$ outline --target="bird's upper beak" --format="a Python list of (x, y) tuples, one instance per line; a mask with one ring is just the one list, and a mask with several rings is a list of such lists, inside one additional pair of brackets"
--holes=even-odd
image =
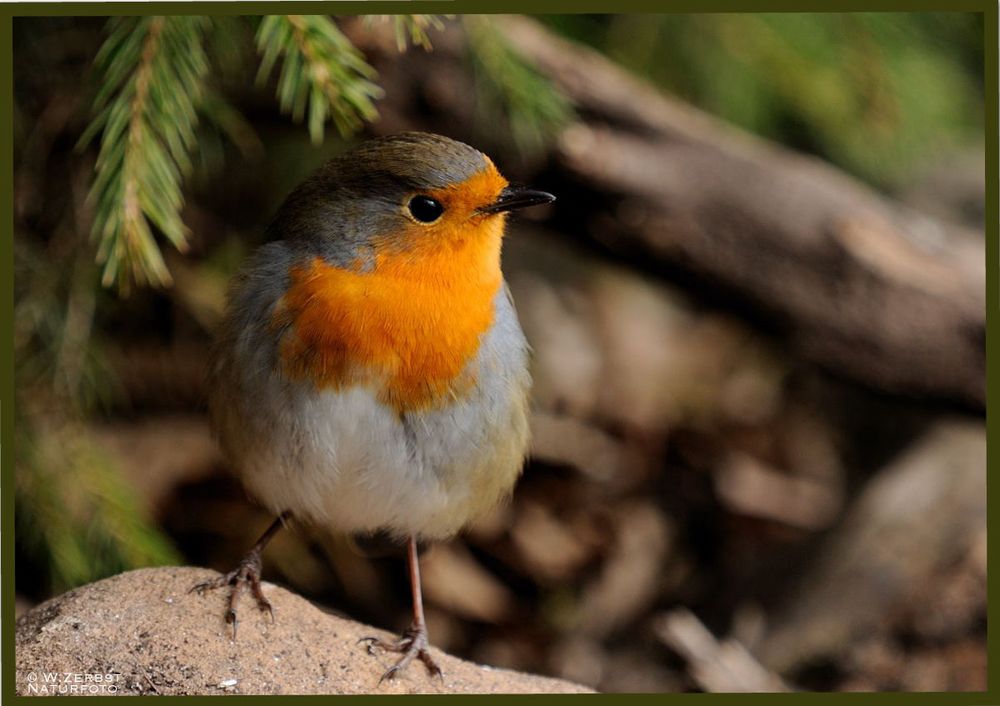
[(556, 197), (550, 193), (521, 187), (508, 186), (503, 189), (495, 202), (479, 209), (480, 214), (494, 214), (532, 206), (553, 202)]

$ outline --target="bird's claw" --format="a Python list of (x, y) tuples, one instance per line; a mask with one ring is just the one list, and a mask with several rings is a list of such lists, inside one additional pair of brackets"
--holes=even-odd
[(380, 676), (379, 683), (396, 678), (399, 674), (403, 672), (415, 658), (419, 659), (432, 677), (437, 677), (443, 680), (443, 673), (429, 652), (426, 628), (422, 626), (417, 626), (409, 628), (397, 642), (389, 642), (378, 637), (368, 636), (360, 639), (359, 643), (366, 643), (369, 654), (375, 655), (379, 650), (401, 654), (400, 659)]
[(233, 627), (233, 640), (236, 641), (238, 624), (237, 613), (237, 605), (242, 594), (248, 587), (255, 599), (259, 610), (269, 612), (272, 624), (275, 622), (273, 607), (264, 595), (261, 584), (261, 562), (259, 552), (251, 551), (234, 570), (215, 579), (199, 583), (189, 589), (188, 593), (195, 592), (202, 596), (207, 591), (223, 587), (228, 585), (232, 587), (229, 598), (229, 605), (225, 615), (225, 622)]

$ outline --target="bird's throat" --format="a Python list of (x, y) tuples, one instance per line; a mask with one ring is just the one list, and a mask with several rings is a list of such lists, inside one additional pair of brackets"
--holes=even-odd
[(342, 388), (358, 385), (370, 388), (380, 401), (402, 413), (432, 408), (466, 394), (474, 385), (477, 372), (472, 365), (482, 338), (493, 323), (495, 298), (501, 285), (500, 252), (503, 220), (483, 223), (473, 237), (450, 239), (445, 246), (416, 253), (389, 249), (376, 253), (374, 268), (366, 272), (337, 268), (318, 258), (292, 268), (290, 289), (275, 310), (274, 322), (286, 330), (280, 349), (281, 364), (290, 377), (309, 380), (319, 388)]

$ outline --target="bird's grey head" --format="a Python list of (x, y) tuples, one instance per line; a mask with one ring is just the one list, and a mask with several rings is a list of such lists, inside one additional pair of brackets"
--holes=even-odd
[(320, 256), (338, 267), (369, 260), (375, 243), (406, 250), (437, 242), (443, 237), (465, 236), (467, 223), (475, 226), (512, 210), (551, 201), (555, 198), (547, 193), (509, 185), (486, 155), (470, 146), (439, 135), (410, 132), (370, 140), (351, 151), (332, 159), (301, 184), (285, 201), (270, 227), (270, 237), (284, 239), (300, 251)]
[(373, 235), (401, 232), (409, 222), (408, 201), (415, 195), (461, 183), (492, 165), (489, 159), (481, 152), (463, 143), (439, 135), (409, 132), (369, 140), (352, 150), (334, 158), (321, 167), (294, 190), (284, 202), (269, 228), (270, 238), (282, 238), (294, 245), (316, 251), (336, 264), (343, 264), (364, 256)]

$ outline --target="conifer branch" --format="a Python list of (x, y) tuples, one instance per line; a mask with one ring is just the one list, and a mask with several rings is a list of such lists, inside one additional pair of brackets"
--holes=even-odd
[(378, 114), (373, 101), (383, 95), (382, 89), (372, 81), (377, 74), (360, 53), (340, 31), (329, 17), (304, 15), (278, 15), (263, 17), (257, 33), (257, 46), (262, 55), (258, 81), (265, 81), (280, 56), (283, 61), (278, 80), (277, 94), (283, 111), (290, 112), (296, 121), (302, 120), (308, 111), (308, 128), (314, 144), (322, 141), (327, 120), (331, 118), (341, 135), (351, 134), (361, 127), (363, 122), (375, 119)]
[(208, 64), (203, 45), (203, 34), (210, 20), (204, 17), (152, 17), (115, 17), (109, 24), (110, 32), (95, 61), (104, 78), (95, 100), (96, 117), (80, 140), (84, 145), (100, 132), (100, 149), (96, 165), (96, 176), (90, 196), (96, 206), (93, 233), (98, 242), (98, 262), (103, 265), (102, 281), (105, 286), (115, 284), (124, 293), (134, 284), (168, 285), (171, 280), (154, 235), (154, 227), (181, 252), (187, 248), (188, 231), (178, 215), (183, 202), (181, 181), (191, 165), (190, 153), (196, 145), (195, 132)]

